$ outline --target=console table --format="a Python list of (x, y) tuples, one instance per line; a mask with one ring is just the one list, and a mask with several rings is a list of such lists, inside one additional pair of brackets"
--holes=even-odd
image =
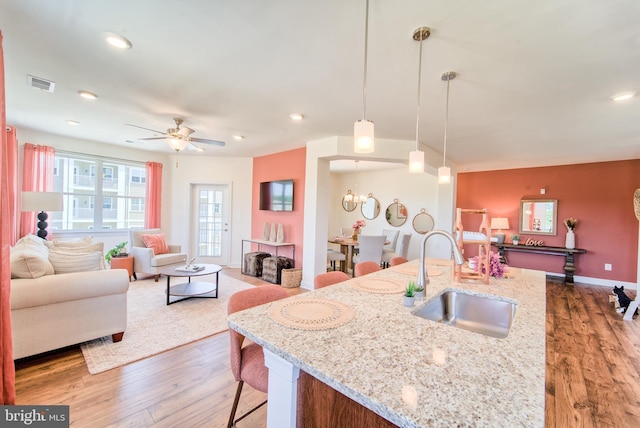
[(498, 247), (501, 262), (507, 263), (505, 251), (520, 252), (539, 254), (543, 254), (560, 256), (565, 255), (565, 261), (564, 269), (565, 273), (565, 283), (572, 284), (574, 283), (574, 273), (576, 269), (575, 264), (575, 254), (582, 254), (588, 252), (584, 249), (569, 249), (561, 247), (541, 246), (516, 245), (504, 243), (492, 243), (492, 246)]
[(241, 252), (241, 274), (244, 268), (243, 263), (245, 251), (244, 250), (246, 242), (258, 245), (258, 251), (262, 251), (262, 246), (265, 246), (275, 248), (275, 252), (274, 257), (278, 258), (278, 250), (283, 247), (291, 247), (291, 258), (295, 267), (295, 244), (291, 243), (282, 243), (270, 241), (261, 240), (257, 239), (242, 239)]

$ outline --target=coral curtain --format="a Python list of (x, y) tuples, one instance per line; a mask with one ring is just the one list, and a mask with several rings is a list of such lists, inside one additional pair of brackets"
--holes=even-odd
[[(40, 191), (44, 192), (53, 191), (53, 178), (55, 154), (54, 148), (50, 147), (25, 143), (24, 150), (23, 166), (22, 191)], [(30, 233), (36, 233), (37, 229), (36, 212), (22, 212), (20, 224), (20, 238)]]
[(146, 199), (145, 222), (145, 228), (161, 228), (161, 213), (162, 175), (162, 164), (155, 162), (146, 162)]
[(4, 84), (4, 66), (2, 40), (2, 32), (0, 31), (0, 148), (0, 217), (4, 220), (0, 221), (0, 381), (1, 385), (0, 396), (0, 404), (8, 405), (15, 404), (15, 371), (13, 358), (10, 304), (10, 267), (11, 223), (5, 219), (11, 219), (12, 206), (10, 199), (11, 194), (10, 187), (11, 180), (9, 180), (11, 155), (6, 127), (5, 93)]
[(3, 221), (9, 224), (9, 241), (12, 246), (18, 241), (18, 199), (19, 193), (17, 189), (18, 167), (18, 143), (16, 135), (16, 131), (14, 127), (6, 126), (6, 139), (3, 145), (5, 152), (2, 160), (3, 164), (3, 169), (2, 182), (6, 183), (9, 212), (2, 215)]

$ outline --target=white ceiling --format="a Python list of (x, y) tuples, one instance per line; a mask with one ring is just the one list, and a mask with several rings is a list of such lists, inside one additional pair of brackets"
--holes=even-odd
[[(149, 150), (170, 151), (162, 141), (126, 142), (155, 134), (123, 125), (129, 123), (164, 131), (173, 124), (172, 117), (183, 117), (187, 126), (196, 130), (192, 136), (226, 141), (226, 147), (206, 146), (205, 156), (257, 156), (304, 146), (306, 141), (352, 133), (353, 122), (362, 117), (365, 0), (302, 1), (298, 0), (88, 0), (1, 0), (0, 5), (0, 29), (3, 33), (8, 124), (91, 140)], [(424, 42), (420, 141), (442, 152), (446, 84), (439, 77), (450, 69), (460, 74), (451, 83), (447, 156), (464, 171), (640, 158), (640, 98), (616, 104), (609, 97), (624, 90), (640, 91), (640, 2), (633, 0), (602, 1), (598, 0), (370, 0), (367, 118), (376, 123), (376, 138), (415, 140), (418, 53), (419, 43), (412, 40), (412, 31), (421, 26), (432, 27), (432, 36)], [(116, 32), (130, 39), (134, 48), (120, 52), (103, 42), (104, 32)], [(47, 93), (27, 86), (27, 74), (55, 81), (55, 93)], [(101, 97), (91, 103), (77, 96), (77, 90), (90, 90)], [(296, 124), (287, 117), (291, 112), (302, 112), (306, 119)], [(68, 118), (81, 122), (76, 128), (65, 124)], [(246, 137), (242, 142), (232, 140), (235, 133)]]

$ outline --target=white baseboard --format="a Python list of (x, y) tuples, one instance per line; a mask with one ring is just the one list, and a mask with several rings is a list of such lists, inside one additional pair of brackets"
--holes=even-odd
[[(638, 286), (637, 283), (614, 280), (610, 280), (606, 279), (596, 278), (581, 276), (574, 276), (574, 282), (596, 285), (608, 287), (619, 286), (617, 287), (623, 286), (627, 289), (633, 290), (637, 290)], [(563, 278), (565, 277), (564, 273), (546, 272), (546, 275), (554, 277)]]

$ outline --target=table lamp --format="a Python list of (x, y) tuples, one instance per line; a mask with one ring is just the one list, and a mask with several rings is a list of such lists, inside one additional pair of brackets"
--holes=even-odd
[(38, 212), (37, 219), (39, 220), (37, 224), (38, 229), (37, 236), (38, 236), (46, 241), (48, 223), (45, 221), (48, 219), (48, 215), (46, 211), (63, 211), (63, 197), (62, 193), (54, 192), (46, 192), (24, 191), (22, 193), (22, 212)]
[(497, 239), (497, 243), (501, 244), (505, 242), (506, 234), (502, 233), (502, 229), (509, 229), (509, 225), (508, 218), (492, 218), (490, 226), (491, 229), (497, 229), (497, 232), (493, 236)]

